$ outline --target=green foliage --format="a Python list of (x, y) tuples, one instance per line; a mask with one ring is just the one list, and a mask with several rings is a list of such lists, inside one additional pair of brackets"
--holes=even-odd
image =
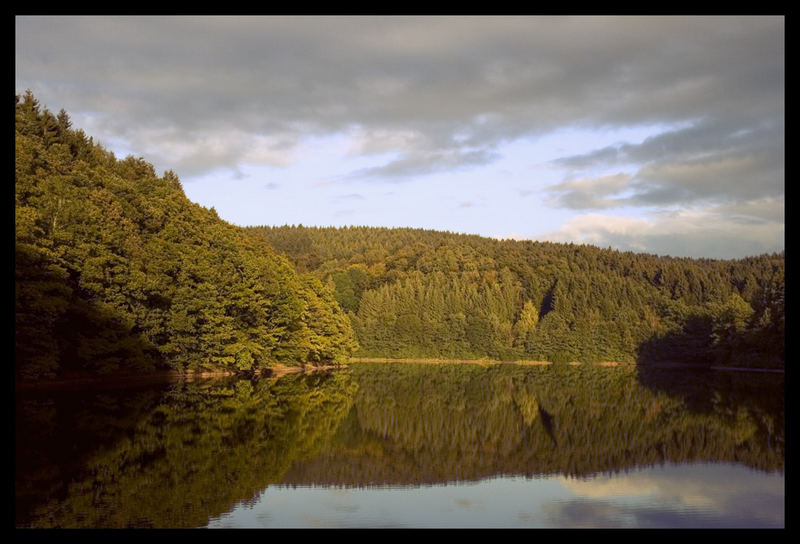
[(130, 156), (121, 160), (73, 128), (65, 111), (53, 116), (28, 92), (16, 102), (15, 211), (15, 243), (16, 369), (19, 379), (50, 377), (66, 372), (146, 372), (159, 368), (187, 371), (213, 370), (250, 371), (266, 368), (277, 362), (292, 365), (344, 360), (355, 346), (350, 325), (334, 298), (319, 282), (305, 282), (285, 257), (275, 253), (267, 242), (221, 220), (215, 212), (188, 201), (176, 175), (170, 171), (159, 177), (146, 160)]
[(248, 228), (254, 236), (262, 236), (294, 263), (333, 287), (336, 300), (348, 312), (360, 345), (359, 356), (389, 357), (531, 359), (555, 361), (648, 361), (666, 357), (706, 364), (733, 364), (751, 366), (783, 366), (784, 356), (784, 253), (728, 261), (664, 257), (565, 244), (491, 239), (475, 236), (425, 230), (358, 227), (324, 228), (283, 226)]

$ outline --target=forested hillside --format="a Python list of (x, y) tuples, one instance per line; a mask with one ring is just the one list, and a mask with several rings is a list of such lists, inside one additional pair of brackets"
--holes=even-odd
[(69, 372), (234, 370), (249, 371), (280, 364), (344, 362), (352, 355), (394, 357), (529, 359), (553, 361), (693, 361), (705, 363), (779, 367), (784, 366), (784, 253), (727, 261), (663, 257), (573, 245), (496, 239), (418, 229), (282, 227), (236, 227), (220, 219), (216, 212), (188, 201), (175, 173), (156, 174), (152, 165), (131, 155), (121, 161), (81, 130), (72, 129), (68, 113), (51, 114), (30, 92), (16, 99), (15, 176), (15, 366), (18, 378), (50, 377)]
[(777, 367), (784, 365), (784, 253), (734, 260), (674, 258), (579, 245), (493, 239), (477, 236), (425, 230), (358, 227), (336, 228), (305, 227), (301, 226), (249, 228), (289, 257), (299, 271), (312, 273), (333, 290), (337, 301), (350, 317), (360, 345), (358, 356), (523, 359), (555, 361), (671, 361)]
[(345, 361), (356, 346), (350, 323), (335, 301), (333, 293), (313, 276), (299, 274), (285, 257), (274, 252), (267, 242), (221, 220), (214, 210), (189, 202), (175, 173), (157, 176), (151, 163), (130, 156), (121, 161), (80, 130), (73, 129), (66, 111), (53, 115), (30, 92), (16, 97), (15, 174), (15, 355), (18, 378), (50, 377), (67, 372), (107, 373), (117, 371), (147, 372), (160, 368), (179, 370), (253, 370), (281, 363), (295, 365)]

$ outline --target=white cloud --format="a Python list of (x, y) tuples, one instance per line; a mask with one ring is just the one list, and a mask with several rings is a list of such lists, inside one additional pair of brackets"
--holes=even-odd
[(593, 213), (577, 215), (556, 229), (537, 235), (537, 239), (558, 242), (574, 242), (618, 249), (684, 257), (737, 258), (781, 250), (784, 246), (784, 225), (782, 217), (782, 199), (766, 199), (762, 201), (738, 206), (723, 206), (655, 212), (647, 217), (628, 217)]
[(619, 173), (596, 177), (584, 177), (570, 180), (545, 188), (549, 192), (557, 194), (545, 200), (553, 206), (575, 209), (600, 209), (620, 206), (625, 204), (624, 200), (605, 198), (622, 192), (628, 187), (633, 175), (625, 173)]
[(424, 136), (416, 131), (405, 129), (371, 129), (364, 127), (355, 127), (349, 131), (347, 155), (352, 156), (378, 154), (394, 152), (406, 152), (423, 146)]
[(643, 239), (656, 228), (653, 222), (643, 218), (614, 216), (595, 213), (576, 215), (557, 229), (543, 233), (537, 236), (538, 239), (559, 242), (573, 242), (589, 244), (600, 246), (615, 245), (621, 249), (644, 250), (647, 246), (643, 243)]
[(745, 526), (780, 526), (783, 522), (784, 487), (782, 475), (774, 474), (767, 476), (757, 472), (746, 472), (732, 464), (699, 463), (690, 465), (668, 464), (658, 467), (610, 475), (604, 474), (586, 478), (563, 478), (562, 485), (575, 495), (576, 499), (548, 504), (549, 513), (562, 524), (594, 526), (618, 526), (620, 520), (627, 520), (632, 526), (649, 527), (738, 525)]

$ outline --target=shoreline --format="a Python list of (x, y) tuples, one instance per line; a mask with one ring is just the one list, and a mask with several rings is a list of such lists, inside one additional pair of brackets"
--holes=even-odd
[(575, 361), (564, 363), (555, 363), (548, 361), (526, 360), (504, 361), (489, 359), (463, 359), (407, 358), (357, 357), (352, 357), (349, 363), (400, 363), (423, 364), (475, 364), (487, 366), (492, 365), (542, 366), (563, 364), (572, 366), (591, 365), (611, 367), (622, 366), (638, 366), (633, 362), (619, 362), (615, 361), (593, 362), (583, 362)]
[[(303, 366), (276, 365), (267, 369), (256, 371), (251, 375), (266, 378), (280, 377), (290, 374), (310, 374), (345, 369), (348, 364), (369, 363), (378, 363), (395, 364), (401, 363), (416, 364), (473, 364), (483, 366), (506, 365), (529, 366), (547, 366), (558, 365), (581, 366), (663, 368), (697, 368), (697, 365), (675, 362), (640, 364), (633, 362), (603, 361), (599, 362), (581, 362), (575, 361), (563, 363), (530, 360), (506, 361), (487, 359), (384, 358), (380, 357), (351, 357), (347, 364), (336, 365), (314, 366), (309, 365)], [(236, 377), (237, 373), (229, 371), (212, 371), (184, 373), (175, 371), (159, 371), (146, 374), (130, 374), (124, 373), (102, 376), (80, 375), (33, 381), (15, 381), (15, 390), (52, 389), (87, 386), (120, 387), (210, 379)], [(703, 367), (715, 371), (785, 373), (785, 369), (714, 366)]]
[[(15, 391), (77, 388), (99, 386), (106, 388), (125, 387), (163, 383), (177, 383), (208, 379), (230, 378), (237, 377), (237, 373), (229, 371), (214, 371), (192, 372), (185, 373), (176, 371), (156, 371), (144, 374), (116, 373), (104, 375), (80, 375), (64, 376), (53, 379), (44, 379), (36, 381), (15, 380)], [(276, 365), (267, 369), (255, 372), (251, 375), (263, 378), (281, 377), (290, 374), (324, 372), (343, 368), (347, 365), (301, 366)]]
[(399, 363), (422, 364), (476, 364), (485, 366), (494, 365), (546, 366), (550, 365), (589, 366), (616, 367), (667, 368), (701, 368), (718, 371), (759, 372), (784, 373), (785, 369), (777, 368), (768, 368), (725, 366), (713, 366), (703, 367), (692, 363), (670, 362), (646, 363), (610, 361), (585, 362), (575, 361), (559, 363), (548, 361), (521, 360), (515, 361), (503, 361), (488, 359), (452, 359), (418, 358), (351, 357), (350, 363)]

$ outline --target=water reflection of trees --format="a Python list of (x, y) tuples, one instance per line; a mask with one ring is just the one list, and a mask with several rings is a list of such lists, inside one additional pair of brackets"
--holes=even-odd
[[(78, 473), (73, 465), (53, 473), (46, 492), (37, 497), (28, 496), (29, 502), (40, 502), (24, 520), (17, 518), (17, 524), (38, 527), (191, 527), (205, 525), (210, 517), (226, 512), (236, 502), (255, 497), (260, 490), (281, 477), (293, 460), (315, 455), (327, 443), (349, 409), (354, 385), (344, 373), (321, 376), (288, 376), (275, 380), (188, 383), (170, 390), (150, 409), (142, 412), (109, 442), (83, 457)], [(45, 463), (39, 463), (30, 471), (17, 475), (18, 487), (31, 490), (33, 481), (41, 476)], [(106, 417), (101, 409), (91, 413), (84, 412), (72, 423)], [(51, 448), (48, 464), (53, 467), (63, 462)], [(65, 446), (39, 440), (38, 447), (61, 448)], [(47, 450), (40, 450), (40, 456), (48, 457)]]
[(767, 449), (775, 451), (782, 463), (784, 454), (785, 402), (784, 388), (785, 382), (783, 373), (769, 373), (726, 371), (697, 368), (666, 368), (655, 365), (640, 365), (637, 369), (637, 380), (646, 388), (656, 393), (663, 393), (680, 400), (689, 412), (712, 417), (737, 430), (738, 435), (752, 433), (753, 440), (748, 445), (766, 444)]
[(775, 402), (776, 384), (765, 384), (760, 393), (741, 396), (747, 388), (730, 390), (731, 382), (702, 380), (696, 375), (693, 387), (711, 397), (715, 409), (703, 411), (692, 410), (693, 397), (641, 386), (635, 369), (556, 365), (550, 367), (426, 365), (353, 365), (352, 372), (359, 386), (352, 411), (333, 443), (321, 456), (296, 465), (286, 478), (285, 483), (328, 483), (342, 485), (421, 484), (508, 474), (532, 476), (543, 474), (584, 475), (668, 462), (720, 461), (737, 462), (762, 470), (783, 470), (783, 404)]
[[(160, 391), (108, 392), (83, 399), (77, 406), (67, 407), (65, 398), (43, 397), (23, 399), (18, 403), (17, 440), (17, 525), (40, 527), (199, 527), (243, 500), (254, 500), (269, 484), (303, 484), (351, 486), (427, 484), (505, 475), (565, 474), (577, 476), (667, 462), (702, 461), (738, 462), (763, 470), (783, 470), (783, 405), (772, 383), (753, 388), (730, 377), (713, 380), (685, 375), (666, 388), (664, 376), (638, 375), (636, 369), (557, 365), (544, 367), (457, 365), (355, 364), (349, 370), (314, 376), (290, 375), (279, 379), (239, 380), (187, 383)], [(663, 385), (650, 388), (648, 379)]]
[(16, 457), (15, 504), (18, 524), (27, 519), (29, 512), (45, 499), (59, 500), (68, 495), (67, 485), (74, 478), (83, 477), (86, 473), (85, 466), (101, 447), (115, 443), (130, 433), (158, 404), (161, 393), (159, 388), (145, 387), (139, 388), (89, 392), (61, 391), (27, 392), (17, 398), (16, 407), (15, 435)]

